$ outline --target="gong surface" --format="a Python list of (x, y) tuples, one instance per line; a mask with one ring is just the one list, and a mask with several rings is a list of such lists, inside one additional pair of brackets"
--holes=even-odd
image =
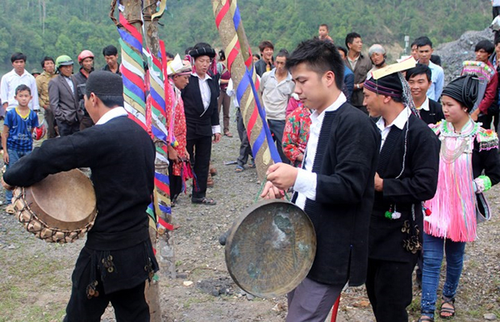
[(250, 207), (234, 224), (228, 237), (225, 249), (226, 264), (229, 272), (235, 283), (245, 291), (253, 295), (265, 298), (271, 298), (283, 295), (294, 289), (307, 275), (313, 263), (316, 250), (316, 237), (313, 225), (304, 211), (294, 204), (280, 200), (263, 200)]

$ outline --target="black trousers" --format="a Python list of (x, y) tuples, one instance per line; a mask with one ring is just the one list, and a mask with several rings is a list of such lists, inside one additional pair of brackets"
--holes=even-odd
[[(144, 293), (145, 285), (145, 280), (132, 288), (120, 290), (106, 294), (104, 290), (100, 272), (97, 270), (95, 276), (98, 283), (96, 288), (99, 293), (98, 297), (87, 298), (87, 287), (90, 283), (92, 278), (91, 272), (92, 268), (91, 256), (84, 249), (77, 260), (72, 277), (72, 289), (71, 296), (66, 309), (66, 316), (63, 321), (66, 322), (98, 322), (110, 302), (114, 308), (117, 322), (146, 322), (150, 321), (149, 307), (146, 301)], [(118, 265), (117, 269), (124, 271), (123, 265)], [(139, 247), (144, 247), (140, 244)]]
[(377, 322), (408, 322), (407, 306), (411, 304), (412, 298), (412, 274), (417, 258), (416, 254), (413, 261), (407, 263), (370, 259), (368, 261), (368, 271), (366, 283), (366, 287), (369, 299), (373, 309)]
[(237, 162), (239, 166), (243, 167), (247, 164), (249, 156), (252, 156), (252, 153), (248, 137), (241, 112), (240, 108), (237, 108), (236, 116), (237, 120), (237, 128), (239, 137), (241, 142), (240, 146), (239, 155), (237, 159)]
[(80, 130), (80, 126), (79, 122), (76, 122), (72, 124), (58, 120), (56, 120), (58, 128), (58, 132), (61, 137), (63, 136), (67, 136), (77, 132)]
[(168, 161), (170, 161), (169, 166), (169, 184), (171, 200), (175, 201), (182, 191), (182, 180), (181, 176), (177, 176), (173, 175), (173, 163), (175, 163), (171, 160)]
[(191, 163), (193, 164), (193, 171), (195, 175), (194, 183), (192, 193), (192, 198), (202, 198), (206, 196), (207, 184), (211, 154), (212, 140), (212, 136), (206, 136), (193, 139), (188, 139), (187, 142), (186, 148), (190, 156)]
[(44, 117), (47, 124), (47, 138), (53, 138), (57, 137), (57, 134), (55, 130), (56, 123), (54, 115), (52, 110), (51, 110), (49, 106), (48, 108), (44, 110)]
[(290, 161), (286, 156), (283, 151), (282, 146), (282, 142), (284, 130), (286, 124), (286, 120), (278, 120), (268, 119), (268, 123), (270, 131), (276, 144), (277, 149), (283, 163), (290, 164)]

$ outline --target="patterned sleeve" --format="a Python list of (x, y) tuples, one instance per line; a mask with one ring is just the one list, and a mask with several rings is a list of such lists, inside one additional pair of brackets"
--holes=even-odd
[(294, 164), (298, 156), (302, 153), (299, 148), (300, 122), (300, 107), (291, 112), (287, 118), (287, 119), (283, 135), (282, 143), (283, 147), (283, 152), (288, 159)]

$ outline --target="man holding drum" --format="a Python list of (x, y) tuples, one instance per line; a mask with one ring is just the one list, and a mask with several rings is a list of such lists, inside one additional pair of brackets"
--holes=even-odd
[(155, 148), (152, 141), (146, 131), (128, 117), (123, 107), (123, 83), (119, 75), (103, 71), (94, 71), (89, 77), (86, 84), (85, 107), (96, 126), (87, 129), (68, 136), (46, 141), (29, 155), (21, 159), (3, 175), (3, 184), (6, 189), (11, 189), (16, 186), (30, 186), (51, 174), (76, 168), (90, 167), (92, 174), (91, 178), (95, 189), (98, 214), (93, 228), (89, 231), (86, 243), (79, 256), (72, 277), (72, 292), (66, 311), (65, 321), (99, 321), (110, 301), (114, 307), (117, 321), (149, 321), (149, 308), (144, 296), (145, 281), (150, 278), (158, 269), (148, 232), (148, 216), (145, 210), (150, 202), (153, 189)]
[(297, 288), (288, 294), (288, 310), (287, 321), (324, 321), (344, 286), (348, 283), (353, 287), (364, 283), (366, 276), (368, 249), (368, 229), (374, 194), (374, 179), (380, 142), (380, 136), (373, 123), (364, 113), (346, 102), (346, 97), (342, 92), (344, 64), (335, 46), (331, 43), (316, 39), (301, 42), (285, 63), (292, 74), (295, 85), (295, 91), (306, 107), (312, 109), (310, 135), (301, 169), (282, 163), (269, 166), (267, 177), (268, 181), (261, 196), (267, 198), (282, 197), (281, 191), (293, 187), (296, 192), (292, 200), (308, 214), (315, 228), (317, 239), (317, 251), (313, 265), (308, 275)]

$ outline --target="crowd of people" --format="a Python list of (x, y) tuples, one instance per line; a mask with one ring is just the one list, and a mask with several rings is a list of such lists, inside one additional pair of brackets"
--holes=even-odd
[[(422, 289), (420, 321), (434, 321), (441, 265), (446, 253), (446, 277), (438, 314), (444, 319), (455, 316), (455, 299), (463, 264), (465, 245), (476, 238), (477, 216), (490, 212), (484, 192), (500, 181), (497, 128), (498, 124), (498, 81), (500, 41), (482, 40), (475, 45), (475, 61), (467, 63), (460, 76), (444, 87), (444, 72), (427, 36), (415, 38), (410, 58), (388, 66), (386, 49), (380, 44), (373, 44), (364, 55), (361, 35), (352, 31), (345, 37), (345, 47), (335, 46), (326, 24), (321, 24), (316, 38), (301, 42), (293, 52), (281, 48), (277, 53), (271, 40), (259, 44), (260, 55), (254, 55), (254, 68), (260, 79), (260, 92), (268, 126), (282, 161), (269, 167), (262, 198), (282, 198), (284, 191), (294, 190), (293, 202), (307, 213), (313, 223), (317, 238), (317, 253), (309, 275), (288, 296), (288, 321), (324, 321), (346, 284), (353, 286), (364, 284), (377, 321), (408, 321), (407, 307), (412, 301), (413, 271), (418, 265), (416, 281)], [(16, 52), (11, 58), (13, 70), (2, 77), (0, 94), (4, 124), (2, 135), (3, 158), (8, 168), (3, 178), (10, 204), (12, 187), (29, 185), (49, 174), (77, 167), (91, 167), (100, 215), (76, 264), (71, 298), (67, 310), (67, 321), (99, 317), (109, 302), (113, 303), (117, 316), (133, 316), (135, 321), (146, 320), (146, 305), (143, 297), (144, 283), (158, 267), (145, 231), (147, 199), (153, 188), (154, 149), (137, 127), (126, 120), (118, 51), (113, 45), (102, 50), (107, 63), (100, 71), (93, 71), (94, 54), (84, 49), (77, 58), (80, 69), (73, 75), (73, 60), (70, 56), (45, 57), (41, 63), (44, 71), (35, 78), (25, 70), (26, 56)], [(169, 55), (168, 76), (172, 90), (172, 105), (167, 107), (168, 149), (171, 201), (174, 207), (178, 196), (185, 190), (187, 178), (192, 178), (191, 203), (215, 206), (216, 201), (205, 194), (216, 171), (210, 164), (213, 143), (219, 142), (223, 136), (231, 138), (230, 113), (231, 97), (236, 109), (237, 130), (241, 142), (235, 172), (255, 166), (249, 140), (224, 51), (218, 52), (207, 43), (201, 42), (185, 50), (184, 57)], [(43, 107), (48, 139), (32, 155), (33, 131), (39, 127), (37, 113)], [(109, 204), (127, 198), (122, 214), (133, 224), (117, 223)], [(113, 265), (131, 275), (95, 274), (104, 264)], [(130, 173), (129, 162), (145, 169), (144, 173)], [(113, 191), (117, 187), (135, 187), (133, 192)], [(122, 286), (123, 276), (134, 276), (133, 282)], [(116, 159), (126, 151), (135, 158)], [(6, 212), (13, 213), (15, 208), (8, 204)], [(139, 266), (127, 264), (134, 257)], [(112, 142), (128, 142), (126, 147)], [(219, 121), (221, 110), (223, 115), (222, 128)], [(123, 244), (125, 235), (131, 239)]]

